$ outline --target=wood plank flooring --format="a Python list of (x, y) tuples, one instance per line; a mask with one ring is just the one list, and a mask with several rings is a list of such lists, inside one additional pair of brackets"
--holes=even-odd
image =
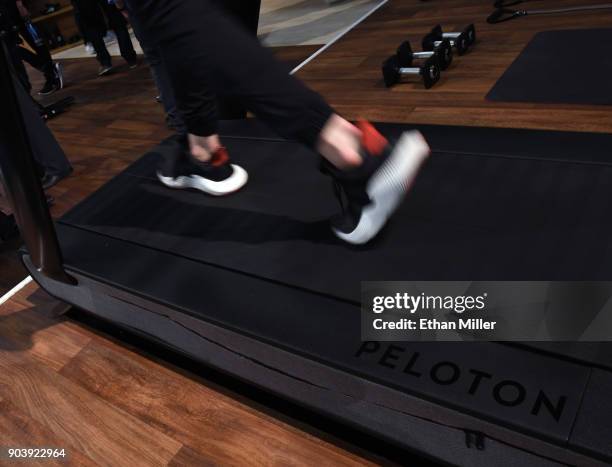
[[(411, 123), (546, 129), (570, 131), (612, 132), (612, 106), (598, 106), (554, 105), (490, 102), (485, 100), (485, 95), (535, 34), (543, 30), (606, 27), (612, 26), (612, 10), (541, 16), (529, 16), (504, 23), (492, 25), (486, 23), (486, 18), (493, 10), (491, 1), (480, 0), (391, 1), (297, 74), (323, 96), (342, 113), (351, 119), (364, 118), (372, 120)], [(472, 51), (461, 57), (457, 57), (436, 86), (428, 90), (416, 82), (399, 85), (391, 89), (385, 88), (379, 67), (384, 59), (393, 53), (401, 42), (408, 39), (416, 50), (420, 50), (421, 38), (438, 22), (448, 31), (459, 30), (470, 22), (476, 25), (478, 40)], [(542, 0), (515, 7), (532, 9), (559, 8), (597, 3), (590, 0)], [(581, 66), (580, 57), (568, 57), (568, 66)]]
[(69, 452), (69, 465), (122, 466), (195, 465), (368, 465), (385, 461), (348, 445), (340, 447), (326, 439), (324, 432), (313, 434), (285, 415), (275, 413), (206, 379), (134, 351), (106, 336), (59, 315), (66, 307), (32, 284), (18, 296), (0, 308), (0, 446), (58, 446)]

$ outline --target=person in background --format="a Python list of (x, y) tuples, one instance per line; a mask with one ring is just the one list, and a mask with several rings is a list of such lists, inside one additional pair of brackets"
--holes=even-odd
[[(58, 62), (53, 62), (48, 46), (39, 34), (37, 29), (30, 20), (30, 13), (22, 0), (16, 0), (15, 4), (21, 18), (19, 25), (19, 34), (26, 42), (31, 49), (21, 46), (17, 49), (21, 59), (43, 74), (45, 78), (45, 83), (42, 88), (38, 91), (38, 95), (49, 95), (63, 88), (64, 84), (61, 66)], [(30, 91), (31, 87), (28, 79), (28, 84), (26, 88)]]
[(121, 55), (128, 64), (130, 68), (134, 68), (138, 65), (136, 53), (133, 46), (127, 26), (127, 22), (123, 16), (114, 6), (109, 4), (106, 0), (71, 0), (75, 9), (75, 13), (78, 17), (85, 37), (90, 40), (95, 50), (100, 66), (98, 75), (102, 76), (107, 74), (113, 69), (111, 57), (106, 47), (104, 40), (107, 30), (105, 15), (108, 22), (108, 26), (116, 35)]
[(159, 47), (155, 46), (153, 40), (145, 36), (137, 20), (129, 15), (129, 2), (122, 0), (114, 0), (114, 4), (116, 8), (132, 25), (134, 33), (140, 44), (146, 61), (150, 68), (151, 74), (159, 94), (156, 100), (163, 105), (166, 117), (166, 124), (169, 128), (182, 134), (186, 133), (186, 127), (178, 111), (174, 95), (166, 68)]
[(4, 44), (4, 49), (8, 52), (9, 66), (9, 71), (13, 80), (17, 99), (22, 110), (23, 117), (41, 183), (44, 189), (50, 188), (69, 175), (73, 169), (61, 148), (41, 117), (40, 112), (40, 105), (30, 94), (30, 83), (24, 66), (20, 56), (19, 47), (20, 40), (18, 32), (22, 17), (21, 13), (18, 9), (15, 0), (0, 0), (0, 39)]

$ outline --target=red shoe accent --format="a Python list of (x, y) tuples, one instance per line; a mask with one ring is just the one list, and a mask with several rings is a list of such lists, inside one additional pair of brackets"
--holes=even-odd
[(387, 139), (383, 135), (379, 133), (373, 125), (363, 119), (355, 123), (362, 133), (362, 143), (365, 149), (371, 154), (376, 156), (380, 155), (388, 144)]
[(220, 147), (213, 153), (210, 162), (214, 167), (219, 167), (225, 164), (229, 161), (229, 155), (227, 149), (224, 147)]

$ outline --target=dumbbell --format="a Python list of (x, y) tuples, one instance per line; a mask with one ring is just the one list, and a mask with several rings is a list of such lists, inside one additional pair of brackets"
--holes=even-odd
[(393, 55), (383, 62), (382, 69), (385, 86), (390, 87), (400, 82), (402, 77), (407, 76), (420, 76), (426, 89), (430, 88), (440, 80), (440, 67), (437, 61), (433, 56), (425, 60), (421, 67), (402, 67), (397, 55)]
[[(462, 55), (466, 53), (472, 44), (471, 39), (475, 40), (475, 29), (473, 35), (469, 36), (466, 32), (469, 27), (461, 33), (449, 33), (458, 35), (454, 38), (447, 38), (451, 43), (452, 46), (456, 49), (458, 54)], [(445, 38), (441, 28), (438, 24), (422, 40), (422, 46), (423, 50), (432, 50), (442, 42)]]
[(439, 24), (431, 30), (439, 34), (443, 37), (451, 40), (456, 39), (462, 36), (467, 37), (467, 44), (471, 47), (476, 41), (476, 32), (474, 24), (470, 24), (466, 26), (464, 30), (460, 32), (449, 32), (447, 33), (443, 32), (441, 27)]
[(431, 57), (435, 57), (439, 64), (440, 70), (446, 70), (452, 62), (453, 56), (452, 47), (449, 40), (444, 39), (439, 46), (435, 47), (433, 51), (413, 52), (409, 41), (404, 42), (397, 48), (397, 54), (400, 66), (405, 67), (411, 67), (414, 59), (426, 59)]

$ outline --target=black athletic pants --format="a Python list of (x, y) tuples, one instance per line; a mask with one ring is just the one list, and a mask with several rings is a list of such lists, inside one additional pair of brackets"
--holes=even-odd
[(108, 27), (115, 32), (122, 57), (129, 63), (136, 61), (137, 56), (132, 44), (125, 18), (121, 14), (113, 5), (109, 5), (106, 0), (72, 0), (74, 6), (84, 33), (91, 42), (96, 52), (97, 58), (101, 65), (106, 66), (111, 66), (112, 61), (103, 39), (107, 30), (105, 15), (108, 20)]
[(320, 132), (333, 111), (320, 96), (307, 88), (295, 78), (288, 75), (286, 70), (247, 30), (225, 14), (210, 0), (129, 0), (132, 12), (148, 37), (155, 41), (161, 52), (168, 71), (179, 109), (190, 133), (203, 136), (217, 133), (217, 112), (215, 95), (237, 97), (251, 111), (281, 135), (314, 146)]
[(33, 154), (42, 176), (43, 172), (52, 175), (64, 175), (71, 171), (71, 166), (64, 153), (40, 115), (40, 105), (29, 94), (27, 75), (17, 52), (18, 47), (14, 41), (12, 43), (7, 41), (9, 56), (12, 62), (11, 74), (16, 85), (15, 89)]
[(21, 59), (30, 64), (31, 66), (44, 74), (46, 81), (53, 81), (55, 78), (55, 72), (53, 67), (53, 63), (48, 46), (44, 43), (37, 45), (35, 40), (31, 35), (23, 22), (19, 29), (19, 33), (35, 53), (23, 47), (19, 47), (18, 49)]
[(7, 240), (11, 237), (15, 235), (16, 229), (15, 221), (13, 216), (6, 215), (0, 210), (0, 242)]

